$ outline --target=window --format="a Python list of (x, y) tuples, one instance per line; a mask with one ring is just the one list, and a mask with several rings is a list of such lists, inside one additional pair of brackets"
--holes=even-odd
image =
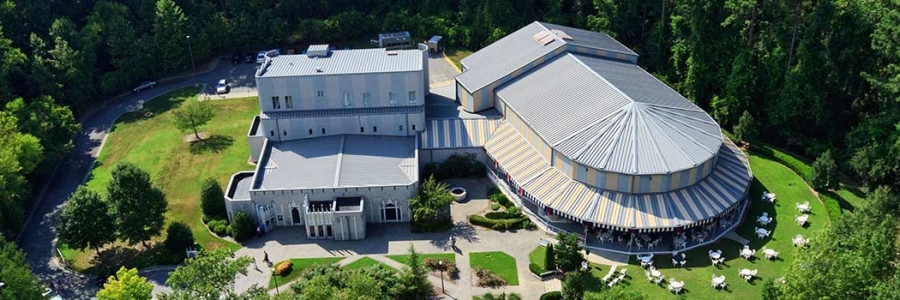
[(416, 129), (416, 125), (412, 125), (412, 130), (415, 131)]
[(390, 93), (389, 91), (389, 104), (392, 105), (397, 105), (398, 101), (397, 96), (395, 92), (391, 91)]
[(274, 136), (274, 131), (270, 131), (270, 136)]
[(313, 133), (313, 129), (310, 128), (308, 132), (309, 132), (309, 135), (312, 135)]
[(285, 135), (286, 137), (287, 133), (286, 130), (283, 130), (283, 135)]
[(326, 133), (325, 128), (322, 128), (321, 131), (322, 134), (324, 135)]
[(344, 93), (343, 100), (343, 105), (345, 108), (352, 107), (352, 98), (350, 93)]
[(362, 96), (363, 106), (366, 107), (370, 107), (371, 105), (371, 98), (369, 93), (363, 93)]
[(373, 132), (377, 132), (377, 126), (373, 126)]
[(363, 133), (364, 133), (364, 127), (360, 127), (360, 132)]
[(286, 109), (292, 109), (294, 108), (292, 100), (292, 96), (285, 96), (285, 105)]
[(399, 125), (399, 131), (403, 132), (401, 131), (403, 131), (403, 126), (401, 125)]
[(416, 91), (409, 91), (408, 94), (408, 103), (410, 104), (414, 104), (417, 102), (416, 97)]
[(318, 90), (317, 92), (317, 96), (320, 97), (324, 97), (324, 91), (322, 90)]
[(278, 96), (273, 96), (272, 99), (272, 103), (273, 109), (281, 109), (280, 101)]

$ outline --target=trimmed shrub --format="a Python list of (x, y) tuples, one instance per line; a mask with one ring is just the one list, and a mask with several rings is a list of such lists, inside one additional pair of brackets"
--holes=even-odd
[(544, 264), (546, 269), (549, 270), (555, 270), (556, 268), (556, 256), (555, 249), (553, 244), (551, 244), (547, 246), (547, 247), (544, 259)]
[(529, 270), (535, 275), (539, 276), (545, 271), (540, 266), (534, 263), (530, 263), (529, 266)]
[(224, 201), (224, 193), (216, 179), (211, 177), (204, 180), (201, 187), (201, 208), (203, 215), (208, 217), (211, 219), (223, 219), (227, 218), (227, 212)]
[(501, 277), (495, 274), (489, 270), (480, 268), (475, 268), (476, 275), (479, 279), (477, 284), (482, 287), (495, 287), (504, 286), (508, 283)]
[(242, 211), (239, 211), (234, 214), (233, 221), (231, 225), (231, 234), (237, 242), (243, 241), (248, 239), (253, 236), (255, 232), (255, 228), (250, 216), (246, 213)]
[(540, 296), (540, 300), (563, 300), (561, 291), (551, 291), (553, 292), (548, 292), (543, 294)]
[(291, 272), (293, 265), (293, 263), (289, 260), (284, 260), (286, 261), (279, 262), (276, 266), (275, 271), (275, 275), (280, 276), (285, 276)]
[(191, 230), (185, 223), (178, 221), (170, 224), (167, 229), (167, 236), (164, 244), (167, 249), (173, 252), (184, 251), (188, 247), (194, 245), (194, 238)]
[(470, 215), (468, 218), (471, 224), (493, 229), (496, 230), (501, 230), (519, 229), (526, 228), (526, 225), (533, 228), (534, 224), (526, 217), (502, 219), (491, 219), (484, 216), (478, 215)]
[(498, 189), (495, 187), (496, 188), (491, 188), (488, 193), (488, 199), (489, 199), (493, 202), (497, 203), (504, 207), (508, 208), (514, 206), (512, 202)]
[(500, 209), (500, 204), (492, 202), (490, 205), (490, 207), (492, 211), (496, 211)]
[(229, 233), (230, 228), (225, 220), (212, 220), (207, 223), (207, 225), (211, 231), (218, 235), (222, 236), (223, 235), (228, 235)]
[(488, 218), (496, 220), (503, 219), (510, 219), (521, 218), (522, 216), (521, 212), (511, 213), (510, 211), (507, 211), (503, 212), (490, 212), (484, 215)]

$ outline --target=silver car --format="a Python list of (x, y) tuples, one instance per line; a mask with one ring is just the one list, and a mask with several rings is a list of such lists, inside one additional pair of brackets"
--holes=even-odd
[(155, 87), (156, 83), (155, 81), (145, 81), (141, 83), (138, 86), (133, 89), (134, 92), (139, 92), (143, 90)]

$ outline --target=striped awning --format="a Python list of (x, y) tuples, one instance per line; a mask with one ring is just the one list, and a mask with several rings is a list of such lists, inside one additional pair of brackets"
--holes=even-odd
[(487, 152), (519, 185), (532, 199), (564, 216), (577, 221), (590, 222), (602, 227), (615, 228), (620, 230), (635, 229), (643, 231), (669, 230), (675, 227), (696, 225), (711, 222), (713, 218), (727, 212), (742, 200), (752, 178), (747, 157), (731, 141), (725, 138), (712, 173), (693, 186), (665, 193), (633, 194), (603, 190), (572, 179), (548, 164), (514, 128), (504, 121), (485, 146)]
[(491, 137), (491, 133), (496, 129), (501, 120), (499, 119), (432, 119), (426, 121), (426, 129), (422, 134), (422, 142), (421, 149), (444, 149), (459, 148), (482, 147), (487, 141)]

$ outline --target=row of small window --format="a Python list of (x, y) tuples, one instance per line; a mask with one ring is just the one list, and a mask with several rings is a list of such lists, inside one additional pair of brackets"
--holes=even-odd
[[(378, 128), (377, 126), (373, 126), (373, 132), (378, 132)], [(360, 133), (364, 133), (365, 132), (365, 128), (364, 127), (360, 127)], [(326, 134), (326, 132), (325, 128), (321, 128), (321, 134)], [(309, 129), (308, 133), (309, 135), (313, 135), (313, 129)], [(399, 125), (399, 131), (402, 132), (403, 130), (403, 125)], [(270, 136), (274, 136), (275, 135), (274, 131), (270, 131)], [(414, 131), (416, 130), (416, 126), (412, 125), (411, 129)], [(286, 130), (282, 132), (285, 136), (287, 135), (287, 131)]]
[[(344, 93), (343, 98), (343, 107), (348, 108), (353, 107), (353, 98), (351, 93)], [(388, 93), (389, 105), (399, 105), (399, 95), (392, 91)], [(363, 93), (362, 95), (363, 107), (368, 107), (372, 105), (371, 100), (371, 93)], [(408, 91), (408, 104), (417, 104), (416, 91)], [(294, 108), (292, 96), (284, 96), (285, 104), (285, 109), (292, 109)], [(273, 109), (281, 109), (280, 96), (273, 96), (272, 99)], [(319, 90), (317, 94), (319, 98), (324, 98), (324, 91)]]

